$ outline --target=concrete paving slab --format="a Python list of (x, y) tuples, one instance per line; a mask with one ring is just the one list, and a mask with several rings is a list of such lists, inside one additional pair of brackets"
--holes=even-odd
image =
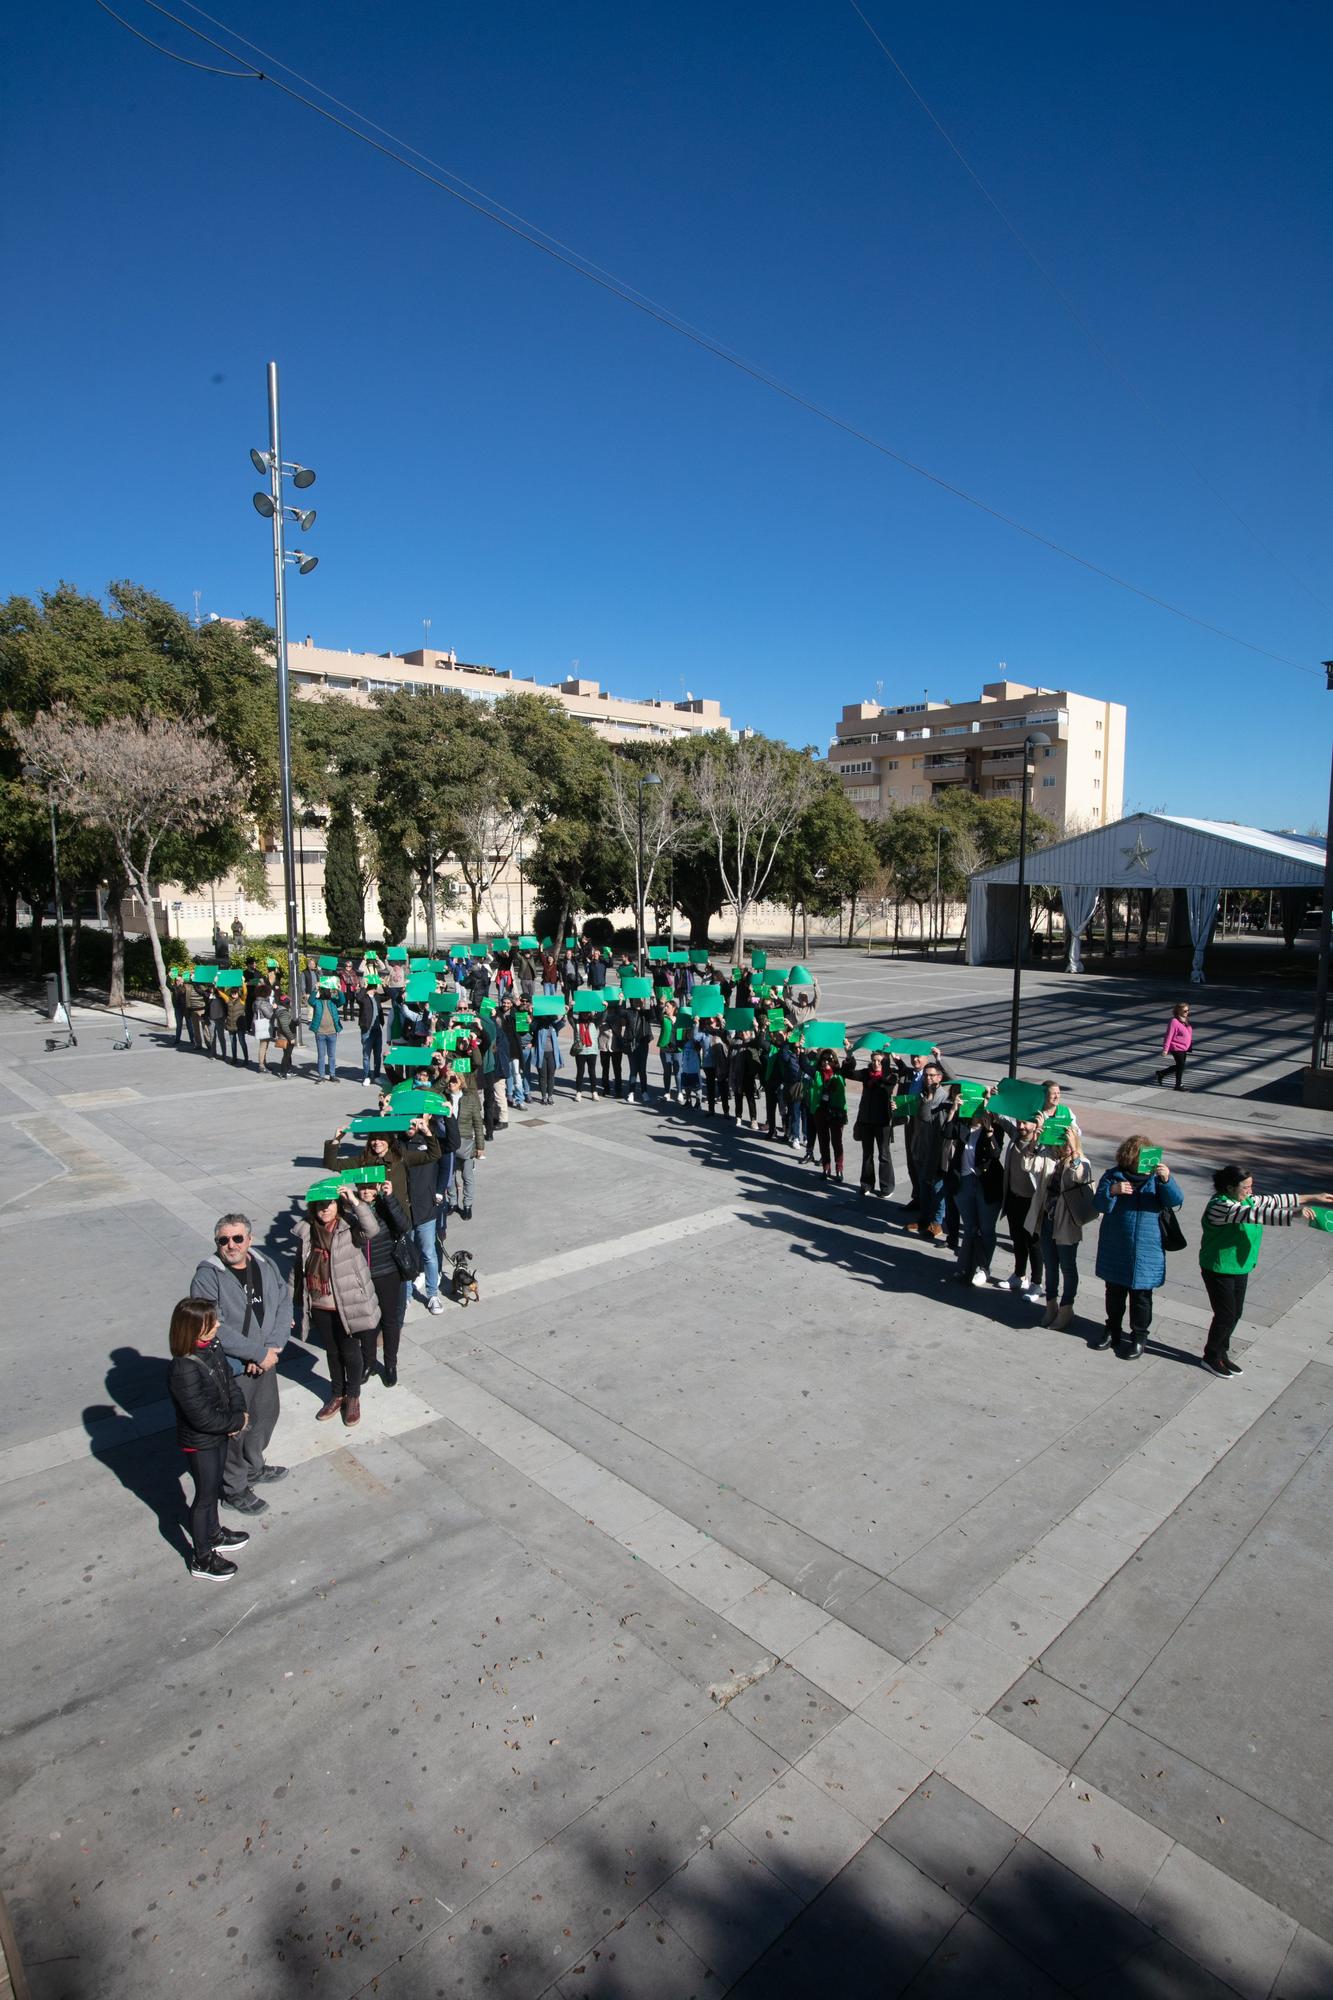
[(880, 1837), (964, 1906), (970, 1904), (1016, 1843), (1015, 1829), (937, 1773), (927, 1778), (878, 1831)]
[(1162, 1935), (1214, 1972), (1248, 2000), (1264, 2000), (1277, 1978), (1296, 1933), (1296, 1923), (1180, 1845), (1168, 1855), (1139, 1905), (1140, 1916)]
[(578, 1963), (548, 1991), (557, 2000), (624, 2000), (629, 1993), (647, 2000), (718, 2000), (724, 1989), (721, 1982), (700, 1960), (674, 1928), (656, 1916), (651, 1903), (646, 1902), (581, 1955)]
[(802, 1908), (802, 1898), (770, 1871), (730, 1830), (723, 1830), (702, 1846), (651, 1898), (652, 1909), (686, 1941), (719, 1983), (719, 1991), (727, 1991), (794, 1919)]
[(850, 1812), (829, 1798), (822, 1788), (794, 1770), (775, 1780), (757, 1801), (730, 1821), (731, 1832), (804, 1902), (820, 1892), (867, 1841), (867, 1827)]
[(857, 1715), (850, 1715), (820, 1740), (800, 1761), (795, 1769), (865, 1823), (868, 1829), (877, 1832), (928, 1774), (929, 1766), (903, 1749)]
[(1045, 1755), (985, 1718), (981, 1718), (939, 1763), (939, 1770), (953, 1785), (1020, 1832), (1026, 1831), (1058, 1790), (1065, 1778), (1060, 1766)]
[(1174, 1847), (1170, 1838), (1075, 1775), (1065, 1782), (1028, 1828), (1028, 1839), (1131, 1911), (1139, 1907), (1141, 1899)]

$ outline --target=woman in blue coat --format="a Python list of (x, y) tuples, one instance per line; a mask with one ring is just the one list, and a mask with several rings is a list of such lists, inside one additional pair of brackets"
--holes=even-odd
[[(1105, 1283), (1106, 1321), (1104, 1331), (1091, 1345), (1102, 1350), (1114, 1343), (1125, 1359), (1139, 1359), (1152, 1321), (1152, 1292), (1163, 1283), (1167, 1269), (1161, 1231), (1162, 1212), (1182, 1206), (1183, 1194), (1164, 1160), (1141, 1171), (1140, 1154), (1152, 1144), (1145, 1135), (1134, 1135), (1123, 1141), (1116, 1154), (1115, 1165), (1104, 1173), (1096, 1190), (1095, 1207), (1101, 1215), (1095, 1270)], [(1124, 1347), (1123, 1321), (1128, 1303), (1130, 1324), (1129, 1345)]]

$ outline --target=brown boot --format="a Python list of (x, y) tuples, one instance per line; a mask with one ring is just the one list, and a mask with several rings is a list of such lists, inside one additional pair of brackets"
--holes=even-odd
[(346, 1427), (351, 1427), (360, 1422), (360, 1396), (350, 1396), (344, 1399), (342, 1407), (342, 1419)]
[(338, 1414), (343, 1406), (343, 1398), (339, 1395), (331, 1395), (329, 1399), (317, 1413), (316, 1421), (322, 1422), (329, 1420)]
[(1059, 1306), (1052, 1324), (1055, 1330), (1066, 1330), (1072, 1322), (1074, 1315), (1074, 1306), (1072, 1302)]
[(1044, 1327), (1049, 1328), (1056, 1324), (1059, 1308), (1056, 1300), (1048, 1298), (1040, 1324)]

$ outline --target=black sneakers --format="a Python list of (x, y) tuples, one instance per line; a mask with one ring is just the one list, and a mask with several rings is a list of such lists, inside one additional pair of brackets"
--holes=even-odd
[(282, 1465), (266, 1464), (256, 1477), (256, 1483), (280, 1481), (288, 1476), (288, 1468)]
[(256, 1514), (267, 1510), (268, 1504), (250, 1487), (244, 1492), (234, 1498), (223, 1497), (222, 1504), (231, 1509), (247, 1514)]
[(1091, 1348), (1097, 1350), (1103, 1350), (1111, 1346), (1114, 1339), (1118, 1338), (1111, 1328), (1106, 1328), (1088, 1343)]
[(215, 1550), (223, 1550), (238, 1549), (248, 1544), (251, 1538), (247, 1532), (222, 1528), (214, 1546)]
[(206, 1562), (201, 1563), (196, 1559), (190, 1563), (190, 1577), (202, 1580), (219, 1581), (229, 1580), (237, 1574), (237, 1565), (212, 1551)]
[(1226, 1360), (1206, 1354), (1202, 1358), (1201, 1364), (1204, 1369), (1220, 1379), (1228, 1379), (1233, 1371)]

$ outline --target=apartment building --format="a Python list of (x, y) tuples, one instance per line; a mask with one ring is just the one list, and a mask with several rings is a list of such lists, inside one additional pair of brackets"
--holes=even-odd
[[(375, 654), (319, 648), (310, 637), (288, 643), (289, 676), (295, 699), (339, 698), (365, 706), (377, 692), (405, 691), (423, 695), (450, 689), (484, 702), (523, 692), (548, 695), (612, 743), (664, 743), (695, 734), (732, 730), (717, 701), (687, 694), (680, 700), (638, 699), (607, 694), (597, 682), (576, 675), (550, 685), (503, 669), (460, 661), (455, 652), (424, 649), (398, 654)], [(199, 940), (210, 938), (215, 921), (226, 930), (237, 917), (250, 930), (282, 927), (283, 855), (271, 838), (264, 850), (268, 908), (248, 903), (235, 880), (227, 879), (198, 893), (165, 883), (159, 894), (174, 933)], [(294, 853), (302, 927), (317, 935), (325, 930), (324, 881), (325, 846), (321, 829), (301, 830)], [(487, 899), (486, 922), (501, 931), (525, 926), (529, 897), (516, 865), (507, 867)], [(379, 921), (373, 886), (367, 900), (367, 920), (372, 934)], [(128, 919), (136, 925), (143, 920), (137, 911)]]
[(829, 765), (841, 775), (845, 795), (863, 817), (874, 819), (893, 806), (924, 804), (948, 788), (963, 786), (981, 797), (1019, 797), (1022, 779), (1023, 743), (1028, 732), (1039, 731), (1051, 740), (1036, 752), (1030, 804), (1057, 824), (1087, 828), (1112, 822), (1122, 815), (1127, 711), (1122, 704), (1005, 679), (983, 685), (979, 699), (960, 703), (928, 700), (891, 706), (868, 702), (844, 707), (828, 755)]
[(424, 693), (452, 690), (477, 700), (492, 701), (511, 693), (539, 693), (551, 696), (607, 740), (614, 742), (668, 741), (693, 734), (731, 729), (718, 701), (687, 695), (679, 700), (632, 698), (604, 693), (596, 681), (575, 676), (550, 685), (512, 674), (511, 670), (461, 662), (455, 652), (420, 649), (402, 654), (368, 654), (317, 647), (309, 636), (303, 641), (288, 641), (289, 670), (293, 692), (297, 697), (312, 698), (335, 694), (366, 705), (376, 692), (406, 691)]

